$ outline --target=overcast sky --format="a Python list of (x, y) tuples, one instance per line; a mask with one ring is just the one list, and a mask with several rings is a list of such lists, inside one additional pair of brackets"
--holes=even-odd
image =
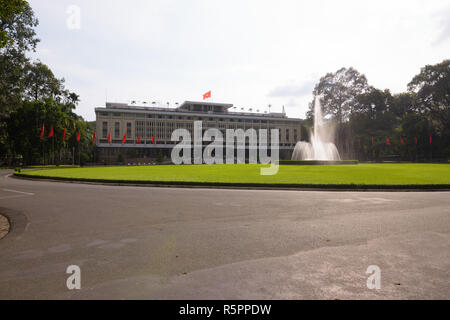
[[(94, 107), (104, 106), (105, 100), (121, 102), (140, 101), (156, 101), (173, 104), (187, 100), (202, 100), (202, 94), (211, 89), (213, 102), (232, 103), (239, 108), (265, 111), (270, 103), (273, 111), (280, 111), (284, 104), (290, 117), (304, 117), (312, 97), (311, 91), (322, 75), (346, 67), (353, 67), (366, 75), (370, 84), (381, 89), (389, 88), (393, 93), (405, 91), (408, 82), (425, 64), (434, 64), (450, 57), (450, 0), (366, 1), (277, 1), (149, 0), (30, 0), (31, 5), (40, 22), (37, 32), (41, 41), (35, 56), (51, 67), (57, 77), (65, 77), (67, 88), (79, 94), (81, 100), (76, 112), (88, 120), (95, 120)], [(72, 4), (81, 9), (80, 29), (69, 28), (75, 20), (67, 11)]]

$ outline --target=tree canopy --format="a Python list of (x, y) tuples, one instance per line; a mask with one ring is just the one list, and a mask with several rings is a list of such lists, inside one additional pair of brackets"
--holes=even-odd
[[(57, 78), (49, 67), (39, 60), (32, 62), (27, 53), (34, 52), (39, 41), (34, 28), (38, 25), (38, 20), (28, 2), (24, 0), (0, 0), (0, 155), (4, 158), (10, 158), (22, 157), (27, 164), (42, 162), (52, 154), (52, 160), (56, 159), (55, 152), (61, 157), (70, 154), (70, 148), (75, 146), (72, 140), (62, 141), (62, 135), (65, 128), (67, 136), (73, 137), (76, 131), (80, 129), (82, 138), (80, 144), (76, 144), (77, 148), (81, 145), (85, 151), (92, 152), (92, 147), (89, 142), (86, 123), (73, 112), (79, 100), (79, 96), (65, 88), (64, 78)], [(48, 129), (53, 125), (55, 136), (51, 149), (45, 146), (50, 142), (48, 138), (39, 139), (39, 133), (43, 124)]]
[[(394, 94), (387, 89), (382, 90), (369, 85), (365, 76), (353, 68), (342, 68), (333, 73), (328, 73), (320, 79), (313, 91), (314, 97), (320, 96), (324, 115), (332, 122), (336, 124), (337, 145), (344, 157), (365, 160), (374, 160), (390, 158), (400, 160), (429, 160), (433, 158), (444, 158), (450, 156), (450, 60), (445, 60), (439, 64), (424, 66), (408, 85), (408, 91)], [(312, 119), (314, 106), (312, 102), (307, 117)], [(392, 140), (391, 147), (386, 148), (386, 137)]]

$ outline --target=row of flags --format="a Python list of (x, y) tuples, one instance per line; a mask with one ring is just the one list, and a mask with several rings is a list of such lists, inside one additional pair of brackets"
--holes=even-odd
[[(52, 124), (50, 131), (48, 135), (48, 139), (54, 137), (54, 128)], [(45, 127), (43, 123), (40, 135), (40, 139), (44, 138), (45, 132)], [(111, 136), (111, 132), (109, 130), (107, 138), (107, 142), (110, 143), (112, 142)], [(79, 143), (81, 135), (80, 129), (78, 130), (76, 139)], [(390, 138), (386, 138), (385, 143), (388, 146), (392, 146)], [(403, 146), (407, 139), (400, 136), (400, 142)], [(126, 132), (122, 139), (122, 143), (126, 143), (127, 138)], [(66, 127), (64, 130), (62, 140), (65, 141), (66, 139)], [(94, 131), (92, 139), (92, 142), (95, 142), (96, 138), (96, 132)], [(348, 150), (349, 147), (349, 141), (347, 138), (345, 141), (345, 145)], [(414, 141), (415, 145), (418, 145), (418, 138), (414, 136)], [(141, 143), (141, 136), (138, 136), (136, 143)], [(432, 137), (430, 134), (429, 139), (429, 144), (432, 145)], [(372, 147), (375, 141), (373, 136), (371, 139)], [(155, 144), (155, 136), (152, 136), (152, 143)], [(361, 146), (361, 140), (359, 137), (358, 142), (358, 146)], [(211, 93), (209, 90), (209, 94)]]
[[(54, 127), (55, 126), (51, 125), (50, 131), (47, 137), (49, 138), (53, 138), (54, 136)], [(40, 135), (40, 139), (43, 139), (45, 135), (45, 127), (43, 123)], [(81, 134), (81, 132), (79, 128), (78, 130), (76, 140), (78, 142), (80, 142)], [(109, 144), (110, 143), (112, 142), (111, 137), (111, 132), (108, 132), (107, 140)], [(62, 140), (65, 141), (66, 139), (66, 128), (64, 128)], [(93, 134), (92, 140), (93, 144), (96, 140), (96, 134), (95, 130)], [(126, 133), (125, 133), (122, 140), (122, 143), (125, 143), (127, 139)], [(139, 136), (136, 141), (137, 143), (141, 143), (141, 137)], [(155, 136), (152, 136), (152, 143), (155, 144)]]
[[(54, 127), (55, 126), (51, 125), (50, 131), (47, 137), (49, 138), (53, 138), (54, 136)], [(45, 127), (43, 123), (40, 135), (40, 139), (43, 139), (45, 135)], [(76, 139), (78, 143), (79, 142), (81, 137), (81, 132), (79, 128), (78, 130)], [(66, 128), (64, 128), (62, 140), (65, 141), (66, 139)], [(92, 141), (94, 142), (96, 138), (96, 133), (94, 132)]]
[[(390, 139), (391, 138), (386, 138), (385, 143), (385, 145), (390, 146), (392, 145)], [(400, 138), (400, 142), (403, 146), (406, 142), (406, 138), (403, 138), (401, 135)], [(417, 137), (414, 137), (414, 144), (417, 145), (418, 145), (419, 141)], [(348, 149), (349, 145), (349, 140), (347, 139), (346, 138), (345, 143), (345, 144)], [(375, 144), (374, 136), (373, 138), (372, 136), (371, 142), (372, 146)], [(431, 146), (432, 142), (432, 137), (430, 134), (429, 139), (429, 143)], [(359, 137), (358, 142), (358, 146), (361, 146), (361, 140)]]
[[(111, 143), (112, 139), (111, 141), (111, 132), (108, 132), (107, 141), (109, 143)], [(127, 141), (127, 137), (126, 133), (125, 133), (122, 139), (122, 143), (125, 143)], [(136, 139), (136, 143), (141, 143), (141, 136), (138, 136), (137, 141)], [(152, 136), (152, 144), (155, 144), (155, 136)], [(94, 134), (95, 136), (95, 131)]]

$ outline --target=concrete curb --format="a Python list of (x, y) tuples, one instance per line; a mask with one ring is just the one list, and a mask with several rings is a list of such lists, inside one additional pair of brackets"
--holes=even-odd
[[(7, 242), (19, 236), (26, 230), (29, 223), (27, 216), (22, 212), (2, 207), (0, 207), (0, 220), (2, 216), (8, 223), (8, 232), (3, 235), (1, 242)], [(2, 238), (0, 235), (0, 239)]]
[(6, 236), (9, 232), (10, 228), (10, 224), (8, 219), (4, 216), (0, 214), (0, 240)]
[(154, 182), (130, 183), (113, 181), (109, 182), (101, 181), (102, 182), (94, 181), (67, 179), (55, 179), (49, 178), (19, 175), (14, 174), (12, 177), (17, 179), (32, 180), (49, 182), (70, 183), (112, 186), (123, 186), (146, 187), (179, 188), (206, 189), (226, 189), (249, 190), (274, 190), (297, 191), (322, 191), (337, 192), (341, 191), (354, 192), (449, 192), (450, 188), (356, 188), (332, 188), (320, 187), (284, 186), (280, 186), (262, 185), (258, 186), (252, 185), (229, 185), (194, 183), (185, 182), (181, 183), (176, 182), (166, 183)]

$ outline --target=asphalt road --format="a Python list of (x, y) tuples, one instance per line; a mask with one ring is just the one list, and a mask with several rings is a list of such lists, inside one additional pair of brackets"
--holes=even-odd
[[(0, 213), (5, 213), (12, 221), (12, 231), (0, 241), (0, 299), (105, 299), (340, 299), (450, 299), (450, 192), (338, 192), (163, 188), (111, 186), (20, 180), (6, 176), (12, 171), (1, 171), (0, 186)], [(81, 290), (68, 290), (66, 268), (70, 265), (78, 265), (81, 270)], [(368, 289), (366, 270), (372, 264), (381, 269), (381, 289)]]

